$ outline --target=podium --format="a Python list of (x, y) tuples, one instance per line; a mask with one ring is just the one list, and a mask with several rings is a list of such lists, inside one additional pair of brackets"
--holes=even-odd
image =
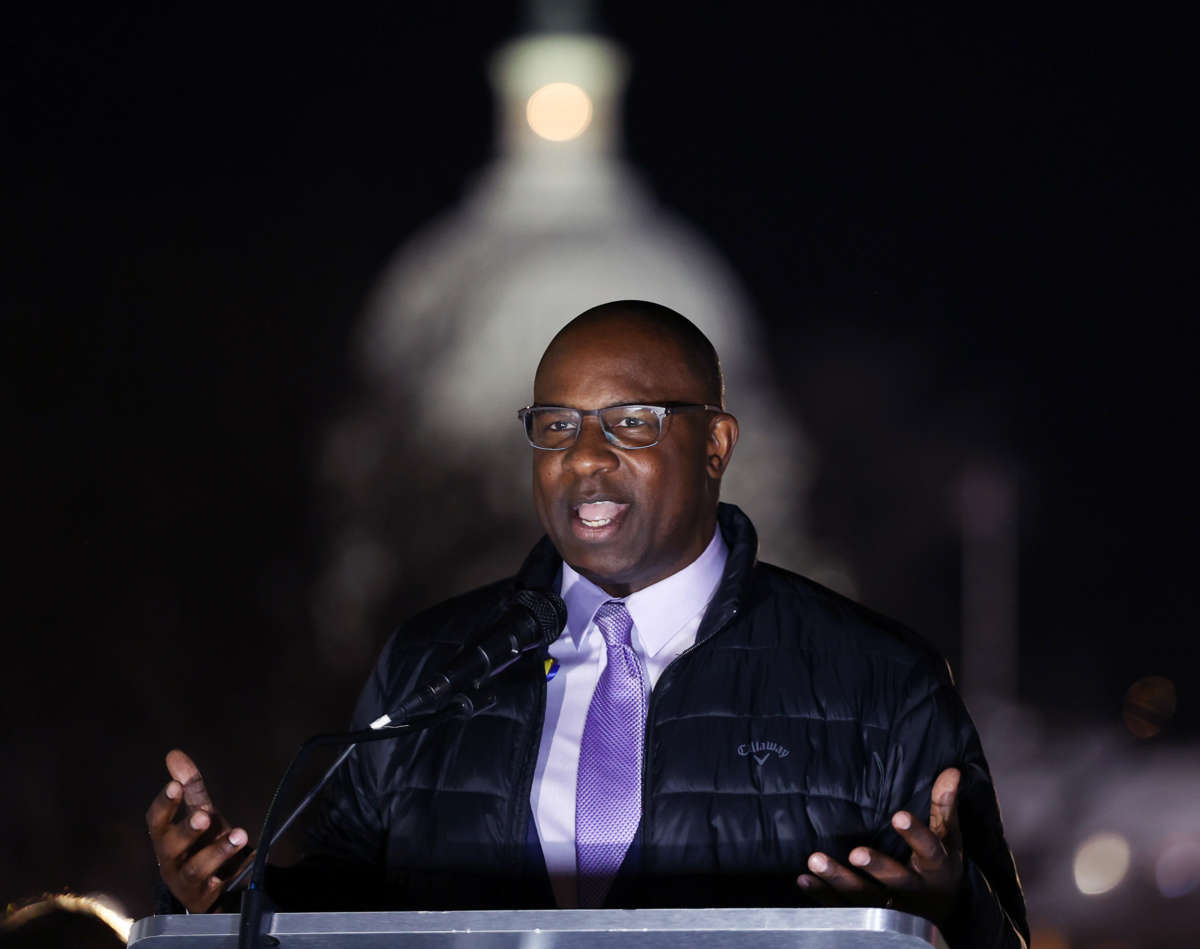
[[(897, 949), (948, 948), (932, 922), (898, 911), (880, 908), (736, 909), (542, 910), (443, 912), (283, 913), (274, 916), (269, 930), (281, 949), (397, 949), (641, 949)], [(236, 949), (239, 917), (235, 914), (211, 915), (167, 915), (142, 918), (133, 925), (128, 944), (131, 949)]]

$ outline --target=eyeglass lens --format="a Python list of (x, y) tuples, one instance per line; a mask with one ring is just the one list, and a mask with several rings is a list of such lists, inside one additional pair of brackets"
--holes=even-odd
[[(599, 417), (604, 430), (617, 445), (628, 448), (650, 447), (659, 439), (661, 425), (660, 416), (652, 406), (614, 406), (600, 412)], [(531, 442), (541, 448), (561, 450), (570, 447), (578, 437), (582, 418), (578, 410), (552, 407), (534, 407), (525, 416), (526, 429)]]

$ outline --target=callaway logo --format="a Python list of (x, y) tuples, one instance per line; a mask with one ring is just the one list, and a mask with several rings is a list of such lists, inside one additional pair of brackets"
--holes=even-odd
[(755, 741), (750, 743), (741, 744), (737, 748), (738, 755), (744, 757), (752, 755), (759, 766), (763, 765), (770, 757), (773, 752), (781, 759), (789, 756), (790, 752), (787, 748), (772, 741)]

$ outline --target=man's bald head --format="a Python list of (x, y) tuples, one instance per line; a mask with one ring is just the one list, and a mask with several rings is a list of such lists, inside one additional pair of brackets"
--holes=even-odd
[(585, 311), (566, 324), (551, 341), (539, 365), (538, 373), (555, 352), (578, 340), (579, 335), (596, 335), (613, 334), (615, 338), (621, 334), (631, 332), (644, 334), (670, 344), (697, 384), (697, 400), (725, 407), (725, 385), (718, 354), (710, 341), (696, 325), (679, 313), (663, 305), (641, 300), (620, 300), (599, 305)]
[[(714, 347), (693, 323), (666, 307), (640, 301), (619, 301), (592, 308), (574, 319), (553, 339), (540, 363), (534, 383), (534, 404), (580, 410), (579, 418), (563, 417), (554, 422), (564, 435), (561, 447), (535, 447), (533, 459), (533, 499), (544, 528), (565, 562), (613, 596), (624, 596), (657, 582), (684, 568), (702, 553), (715, 535), (720, 482), (739, 434), (735, 417), (715, 407), (724, 403), (721, 370)], [(641, 433), (648, 420), (633, 411), (605, 421), (599, 410), (638, 405), (665, 407), (658, 440), (642, 448), (623, 446), (606, 425)]]

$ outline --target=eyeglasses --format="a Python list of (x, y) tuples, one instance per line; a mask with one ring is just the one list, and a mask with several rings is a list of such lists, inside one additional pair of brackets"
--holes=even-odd
[(582, 410), (568, 407), (532, 405), (520, 409), (517, 414), (523, 423), (528, 441), (534, 448), (553, 451), (565, 450), (576, 444), (584, 416), (597, 416), (608, 442), (622, 449), (633, 450), (652, 447), (664, 437), (669, 416), (679, 412), (698, 410), (716, 412), (725, 411), (717, 405), (690, 403), (666, 403), (661, 405), (621, 404), (590, 410)]

